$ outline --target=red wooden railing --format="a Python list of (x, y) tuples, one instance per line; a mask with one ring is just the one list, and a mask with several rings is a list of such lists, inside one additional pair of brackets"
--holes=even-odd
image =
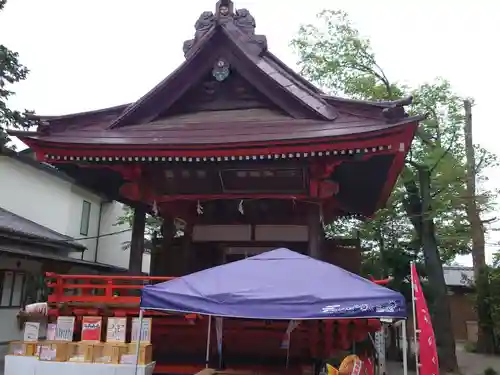
[[(161, 282), (173, 279), (173, 277), (131, 276), (71, 275), (63, 275), (52, 273), (46, 273), (47, 287), (52, 288), (52, 292), (48, 298), (48, 303), (66, 303), (129, 304), (139, 304), (140, 298), (138, 291), (145, 285), (148, 285), (154, 282)], [(137, 291), (131, 294), (130, 291)]]

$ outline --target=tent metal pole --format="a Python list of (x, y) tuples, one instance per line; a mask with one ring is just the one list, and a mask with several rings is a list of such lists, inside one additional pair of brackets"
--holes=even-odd
[(140, 348), (140, 344), (142, 332), (143, 318), (144, 314), (144, 310), (140, 309), (139, 317), (138, 338), (137, 336), (135, 359), (135, 375), (137, 375), (138, 371), (138, 367)]
[(208, 368), (209, 364), (210, 350), (210, 336), (211, 330), (212, 316), (210, 315), (208, 315), (208, 323), (207, 336), (206, 355), (206, 360), (205, 358), (206, 363), (205, 368)]
[(289, 343), (287, 348), (286, 363), (286, 368), (287, 370), (289, 366), (290, 348), (290, 337), (289, 339)]
[(408, 360), (407, 356), (408, 352), (407, 348), (408, 344), (407, 337), (407, 330), (406, 332), (407, 327), (406, 320), (402, 320), (402, 335), (403, 343), (402, 347), (403, 353), (402, 352), (403, 362), (403, 373), (404, 375), (408, 375)]
[(219, 369), (222, 369), (223, 363), (223, 348), (222, 350), (223, 342), (223, 318), (221, 317), (217, 317), (215, 318), (217, 337), (217, 342), (219, 353)]

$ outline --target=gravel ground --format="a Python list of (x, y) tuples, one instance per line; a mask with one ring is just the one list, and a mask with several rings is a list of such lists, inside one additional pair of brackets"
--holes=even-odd
[[(462, 375), (483, 375), (485, 370), (489, 368), (495, 369), (498, 372), (500, 372), (500, 356), (488, 356), (479, 354), (469, 353), (465, 351), (462, 345), (457, 344), (457, 356), (458, 362)], [(388, 363), (387, 368), (387, 375), (403, 375), (402, 365), (399, 363)], [(409, 371), (407, 375), (415, 375), (415, 371)]]

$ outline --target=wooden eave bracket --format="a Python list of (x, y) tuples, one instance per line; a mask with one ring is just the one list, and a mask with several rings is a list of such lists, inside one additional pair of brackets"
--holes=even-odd
[(412, 96), (399, 100), (395, 101), (388, 105), (382, 110), (382, 114), (385, 119), (387, 123), (395, 123), (400, 121), (409, 116), (405, 109), (405, 106), (411, 104), (413, 100)]

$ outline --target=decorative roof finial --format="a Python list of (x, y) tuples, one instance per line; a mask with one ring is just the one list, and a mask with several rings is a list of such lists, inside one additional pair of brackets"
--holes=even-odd
[(216, 17), (219, 22), (223, 23), (228, 21), (234, 14), (234, 9), (233, 2), (230, 0), (219, 0), (216, 5)]
[[(255, 28), (256, 26), (254, 18), (247, 9), (241, 9), (235, 10), (232, 0), (219, 0), (216, 5), (215, 14), (209, 11), (203, 12), (195, 24), (195, 38), (184, 42), (183, 50), (186, 57), (189, 55), (189, 52), (196, 43), (216, 25), (220, 25), (224, 27), (226, 32), (235, 36), (237, 40), (248, 45), (255, 53), (259, 53), (263, 50), (267, 49), (267, 41), (264, 35), (255, 35)], [(241, 34), (244, 34), (251, 38), (240, 38)]]

